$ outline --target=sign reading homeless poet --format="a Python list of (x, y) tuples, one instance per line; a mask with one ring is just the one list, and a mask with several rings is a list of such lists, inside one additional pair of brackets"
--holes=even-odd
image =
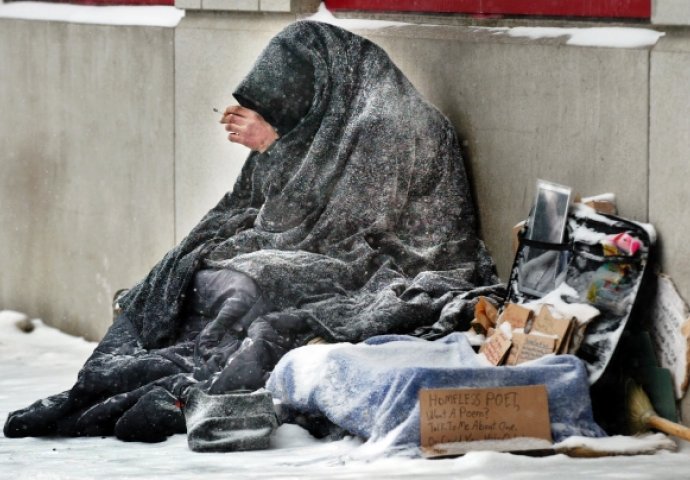
[(501, 440), (519, 437), (528, 437), (539, 438), (551, 441), (547, 391), (544, 385), (491, 388), (443, 389), (422, 390), (419, 392), (421, 447), (430, 447), (437, 444), (486, 440)]

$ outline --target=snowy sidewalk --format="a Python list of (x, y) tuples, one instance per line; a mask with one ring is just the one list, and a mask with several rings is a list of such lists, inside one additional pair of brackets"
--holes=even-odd
[[(187, 447), (185, 435), (177, 435), (160, 444), (125, 443), (111, 438), (42, 438), (8, 439), (0, 436), (0, 479), (178, 479), (201, 478), (205, 480), (254, 478), (268, 479), (289, 478), (312, 479), (337, 478), (414, 478), (512, 479), (563, 479), (578, 478), (635, 479), (690, 479), (690, 448), (686, 444), (679, 453), (661, 453), (652, 456), (610, 457), (595, 459), (574, 459), (561, 455), (537, 458), (487, 452), (470, 453), (458, 459), (432, 460), (376, 456), (371, 447), (354, 438), (333, 442), (314, 440), (305, 430), (293, 425), (283, 425), (277, 430), (270, 450), (219, 454), (191, 452)], [(20, 316), (14, 312), (0, 311), (0, 417), (3, 423), (9, 412), (26, 406), (38, 399), (70, 388), (80, 367), (96, 345), (34, 322), (37, 327), (30, 335), (19, 331), (13, 324)]]

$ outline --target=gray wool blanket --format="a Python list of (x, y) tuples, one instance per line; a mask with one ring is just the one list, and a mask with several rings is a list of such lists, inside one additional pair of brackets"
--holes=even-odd
[(280, 314), (304, 318), (318, 334), (330, 341), (358, 341), (376, 334), (409, 331), (437, 320), (442, 309), (459, 293), (494, 282), (492, 263), (477, 237), (475, 213), (454, 127), (438, 110), (424, 100), (381, 48), (364, 39), (330, 25), (299, 21), (275, 37), (234, 94), (242, 105), (256, 110), (278, 129), (281, 137), (267, 153), (251, 153), (233, 189), (120, 303), (148, 346), (168, 345), (179, 328), (181, 296), (199, 262), (213, 263), (240, 271), (252, 277)]
[[(111, 434), (120, 418), (137, 409), (142, 418), (183, 396), (186, 387), (216, 373), (198, 369), (198, 335), (203, 325), (193, 325), (185, 311), (185, 297), (199, 269), (229, 269), (251, 277), (272, 309), (258, 319), (273, 325), (300, 325), (300, 343), (318, 335), (330, 342), (357, 342), (378, 334), (409, 333), (431, 339), (468, 325), (478, 295), (503, 296), (490, 258), (477, 235), (475, 213), (456, 134), (448, 119), (422, 98), (382, 49), (365, 39), (330, 25), (307, 21), (291, 24), (272, 40), (233, 95), (241, 105), (258, 111), (281, 135), (266, 153), (251, 152), (232, 190), (152, 270), (119, 301), (123, 312), (82, 370), (74, 389), (10, 415), (4, 431), (7, 436), (55, 434), (84, 435)], [(218, 348), (237, 349), (244, 333), (238, 331), (236, 341), (219, 343)], [(181, 429), (179, 419), (172, 419), (168, 430)], [(128, 427), (119, 430), (126, 439)]]

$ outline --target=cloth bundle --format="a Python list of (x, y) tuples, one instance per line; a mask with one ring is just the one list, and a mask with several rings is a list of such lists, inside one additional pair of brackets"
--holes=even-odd
[(493, 367), (480, 360), (464, 334), (457, 332), (432, 342), (406, 336), (391, 335), (374, 337), (361, 344), (312, 345), (295, 349), (282, 358), (273, 372), (266, 386), (288, 415), (323, 416), (338, 426), (365, 439), (384, 442), (386, 447), (420, 444), (420, 425), (418, 395), (419, 389), (515, 386), (546, 384), (553, 440), (557, 442), (574, 435), (592, 437), (605, 436), (605, 432), (593, 421), (587, 372), (581, 360), (569, 355), (549, 356), (514, 367)]

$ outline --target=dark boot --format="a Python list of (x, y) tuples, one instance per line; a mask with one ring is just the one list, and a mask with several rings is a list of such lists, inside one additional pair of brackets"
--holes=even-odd
[(157, 387), (140, 398), (134, 406), (125, 412), (123, 416), (117, 421), (114, 431), (115, 435), (118, 439), (126, 441), (159, 442), (166, 440), (168, 436), (186, 431), (184, 415), (182, 411), (180, 401), (162, 387)]

